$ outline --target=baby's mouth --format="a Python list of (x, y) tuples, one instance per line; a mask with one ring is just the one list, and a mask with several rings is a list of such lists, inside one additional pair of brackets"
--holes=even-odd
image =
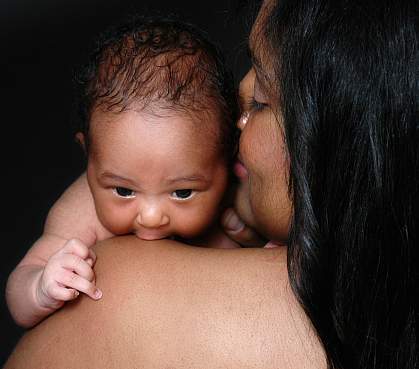
[(152, 240), (156, 240), (163, 239), (169, 237), (169, 236), (160, 232), (146, 231), (137, 231), (133, 233), (137, 236), (135, 237), (137, 237), (141, 239), (150, 241)]

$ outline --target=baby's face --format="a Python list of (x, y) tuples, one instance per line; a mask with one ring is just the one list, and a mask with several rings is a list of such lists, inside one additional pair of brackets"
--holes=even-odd
[(170, 117), (157, 117), (129, 110), (121, 113), (95, 111), (91, 119), (89, 157), (87, 174), (90, 187), (93, 195), (98, 216), (104, 226), (114, 234), (122, 234), (133, 233), (140, 238), (150, 240), (165, 238), (174, 235), (191, 239), (206, 230), (218, 216), (219, 206), (227, 185), (227, 166), (216, 145), (217, 135), (204, 127), (217, 122), (194, 122), (184, 115), (172, 112)]

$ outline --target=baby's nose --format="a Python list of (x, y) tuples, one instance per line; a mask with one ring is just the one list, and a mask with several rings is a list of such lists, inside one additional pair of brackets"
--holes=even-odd
[(136, 220), (137, 223), (142, 226), (148, 228), (157, 228), (169, 224), (169, 218), (167, 214), (166, 215), (159, 206), (152, 204), (144, 204), (139, 210)]

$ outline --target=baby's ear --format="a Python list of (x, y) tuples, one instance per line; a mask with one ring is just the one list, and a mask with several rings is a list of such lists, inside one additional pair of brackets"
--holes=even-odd
[(86, 150), (85, 138), (83, 133), (81, 132), (77, 132), (75, 135), (75, 139), (77, 143), (81, 146), (84, 152), (87, 153)]

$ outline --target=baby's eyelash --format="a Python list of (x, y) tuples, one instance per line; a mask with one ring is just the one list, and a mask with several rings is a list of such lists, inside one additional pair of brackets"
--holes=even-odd
[(124, 198), (131, 198), (135, 197), (135, 193), (133, 190), (123, 187), (118, 186), (113, 188), (113, 193), (119, 197)]

